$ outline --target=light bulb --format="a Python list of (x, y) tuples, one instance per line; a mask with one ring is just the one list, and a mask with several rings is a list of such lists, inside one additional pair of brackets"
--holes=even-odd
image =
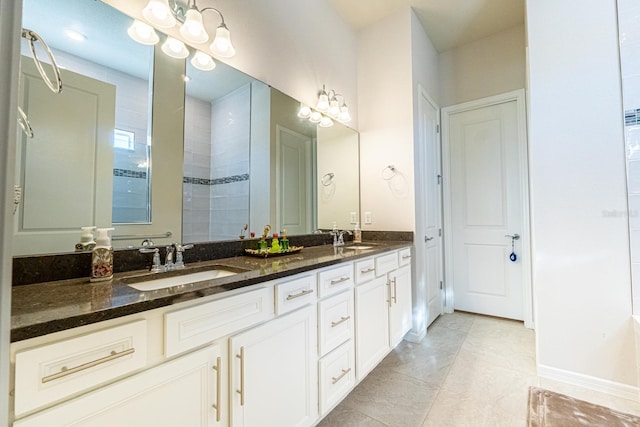
[(204, 43), (210, 38), (204, 27), (201, 13), (196, 8), (191, 8), (186, 13), (184, 22), (180, 29), (180, 34), (188, 41), (195, 43)]
[(316, 107), (319, 111), (324, 112), (328, 111), (329, 107), (329, 103), (328, 96), (324, 90), (323, 90), (318, 98), (318, 101)]
[(340, 121), (345, 123), (351, 121), (351, 117), (349, 113), (348, 108), (346, 105), (343, 105), (340, 109), (339, 119)]
[(322, 115), (321, 113), (317, 111), (313, 111), (310, 116), (309, 119), (312, 123), (320, 123), (322, 119)]
[(146, 45), (154, 45), (159, 41), (159, 37), (153, 28), (147, 24), (142, 22), (138, 20), (134, 20), (133, 24), (128, 28), (127, 32), (130, 37), (137, 42)]
[(167, 37), (166, 41), (163, 44), (161, 48), (164, 53), (171, 57), (179, 59), (185, 58), (190, 54), (184, 43), (172, 37)]
[(311, 114), (311, 110), (310, 107), (304, 104), (301, 104), (298, 114), (298, 117), (303, 118), (309, 118)]
[(327, 116), (322, 116), (321, 120), (319, 124), (320, 127), (324, 127), (325, 128), (333, 126), (334, 123), (333, 122), (331, 118)]
[(146, 19), (151, 23), (161, 28), (169, 28), (174, 27), (177, 21), (172, 13), (167, 0), (149, 0), (142, 12), (145, 19)]
[(217, 56), (225, 58), (229, 58), (235, 55), (235, 50), (232, 45), (230, 37), (230, 33), (224, 22), (217, 28), (215, 37), (213, 42), (210, 46), (211, 51)]
[(329, 110), (328, 109), (329, 114), (333, 116), (337, 116), (340, 112), (340, 107), (338, 102), (337, 99), (333, 98), (330, 103)]
[(215, 69), (216, 65), (213, 59), (208, 55), (200, 51), (197, 51), (191, 60), (191, 64), (196, 68), (203, 71), (209, 71)]

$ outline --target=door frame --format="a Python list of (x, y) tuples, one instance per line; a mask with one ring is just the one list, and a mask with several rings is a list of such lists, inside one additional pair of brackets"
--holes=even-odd
[[(420, 342), (427, 332), (427, 320), (428, 298), (426, 284), (426, 271), (425, 252), (423, 242), (426, 227), (422, 219), (426, 214), (426, 204), (425, 193), (421, 190), (425, 181), (426, 167), (426, 152), (420, 141), (423, 131), (420, 119), (422, 115), (422, 105), (420, 100), (422, 96), (435, 109), (438, 126), (441, 122), (441, 109), (424, 87), (418, 84), (417, 95), (418, 118), (414, 130), (417, 139), (414, 144), (414, 154), (415, 182), (419, 185), (415, 185), (415, 211), (416, 219), (415, 223), (414, 258), (412, 275), (414, 284), (412, 291), (413, 303), (413, 325), (411, 331), (407, 334), (406, 339), (412, 342)], [(442, 175), (442, 145), (441, 132), (437, 132), (439, 155), (440, 172)], [(444, 229), (442, 213), (440, 219), (440, 227)], [(440, 189), (441, 205), (442, 207), (442, 185)], [(444, 284), (444, 271), (441, 270), (443, 282)], [(444, 260), (444, 250), (441, 256)]]
[(522, 237), (522, 272), (524, 315), (524, 323), (526, 328), (534, 328), (532, 286), (530, 211), (530, 204), (527, 131), (525, 89), (520, 89), (514, 91), (446, 107), (442, 109), (442, 130), (441, 134), (442, 148), (443, 193), (444, 247), (445, 311), (449, 313), (453, 312), (455, 296), (453, 290), (453, 285), (447, 284), (447, 279), (453, 275), (453, 263), (452, 236), (448, 231), (452, 230), (451, 172), (450, 137), (449, 129), (451, 116), (458, 113), (499, 104), (515, 101), (517, 110), (518, 140), (520, 154), (519, 159), (519, 165), (521, 172), (520, 186), (522, 194), (523, 229), (521, 233)]

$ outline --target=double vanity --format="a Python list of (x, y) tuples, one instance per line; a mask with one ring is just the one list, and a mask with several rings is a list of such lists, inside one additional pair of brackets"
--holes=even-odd
[(11, 349), (14, 426), (119, 425), (152, 426), (311, 426), (327, 414), (399, 343), (412, 326), (411, 242), (379, 242), (357, 245), (307, 247), (298, 254), (271, 258), (235, 257), (188, 264), (184, 271), (155, 274), (138, 271), (117, 274), (111, 283), (90, 283), (85, 279), (72, 279), (14, 287)]

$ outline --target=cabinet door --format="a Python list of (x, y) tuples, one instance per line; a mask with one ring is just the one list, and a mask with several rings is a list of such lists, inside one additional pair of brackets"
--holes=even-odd
[(217, 426), (215, 405), (219, 396), (216, 392), (216, 365), (220, 352), (218, 346), (212, 346), (163, 364), (126, 379), (104, 387), (15, 422), (13, 427), (48, 427), (78, 425), (94, 427), (133, 426), (138, 427)]
[(316, 306), (307, 306), (230, 338), (231, 376), (231, 418), (233, 426), (286, 427), (311, 426), (317, 418), (318, 406), (317, 329)]
[(388, 318), (390, 299), (389, 289), (386, 276), (373, 280), (363, 285), (356, 287), (355, 292), (356, 334), (356, 342), (357, 374), (359, 381), (363, 378), (382, 360), (389, 350), (389, 329)]
[(399, 344), (404, 336), (412, 328), (412, 285), (410, 264), (388, 274), (391, 299), (389, 310), (390, 347), (392, 348)]

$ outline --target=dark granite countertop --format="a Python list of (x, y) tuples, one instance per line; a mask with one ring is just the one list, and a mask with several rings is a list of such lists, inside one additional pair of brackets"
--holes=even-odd
[[(241, 256), (188, 264), (184, 270), (173, 272), (153, 274), (143, 270), (116, 274), (113, 280), (106, 282), (90, 283), (88, 278), (63, 280), (12, 287), (12, 312), (11, 343), (55, 332), (200, 298), (288, 276), (409, 246), (411, 242), (400, 242), (366, 242), (361, 245), (374, 245), (371, 249), (353, 250), (328, 245), (304, 248), (301, 252), (292, 255), (264, 258)], [(226, 266), (243, 272), (230, 276), (152, 291), (139, 291), (127, 285), (146, 276), (157, 278), (209, 269), (213, 265)]]

